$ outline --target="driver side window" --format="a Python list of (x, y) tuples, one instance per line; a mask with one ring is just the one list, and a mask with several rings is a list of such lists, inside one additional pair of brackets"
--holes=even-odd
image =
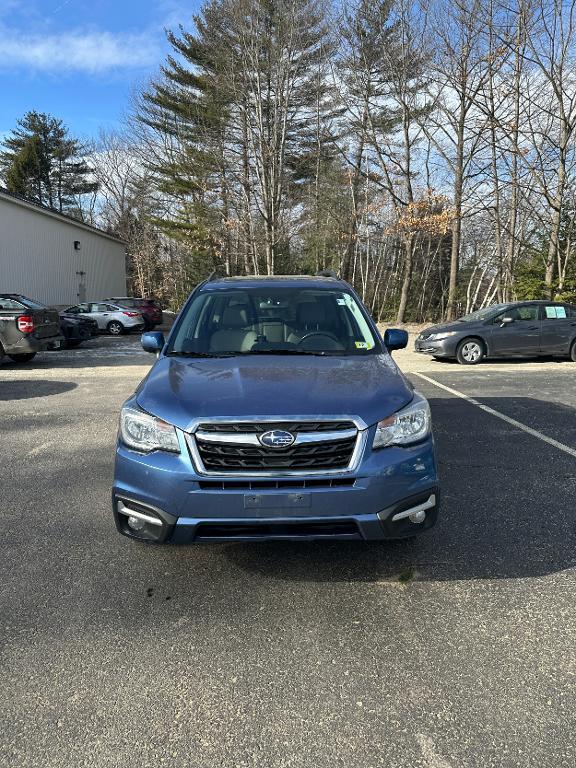
[(536, 321), (538, 318), (538, 305), (524, 305), (526, 306), (513, 307), (499, 314), (492, 322), (496, 325), (501, 325), (503, 318), (512, 318), (515, 322), (522, 321)]
[(534, 321), (538, 319), (538, 313), (539, 309), (537, 305), (529, 305), (525, 306), (517, 307), (518, 320), (525, 321)]
[(492, 321), (495, 326), (501, 326), (503, 318), (509, 317), (513, 319), (514, 321), (518, 320), (518, 313), (516, 309), (512, 308), (496, 316)]

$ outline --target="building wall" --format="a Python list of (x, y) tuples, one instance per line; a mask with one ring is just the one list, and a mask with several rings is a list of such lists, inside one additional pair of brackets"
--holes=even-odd
[[(111, 238), (58, 216), (53, 216), (33, 207), (29, 207), (0, 195), (0, 292), (20, 293), (50, 305), (74, 304), (81, 300), (93, 300), (126, 293), (125, 245)], [(74, 241), (80, 241), (80, 250), (75, 250)]]

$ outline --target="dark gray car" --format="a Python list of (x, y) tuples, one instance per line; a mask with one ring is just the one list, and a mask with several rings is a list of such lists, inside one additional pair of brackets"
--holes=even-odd
[(456, 358), (460, 364), (469, 365), (480, 363), (484, 358), (499, 357), (535, 357), (549, 355), (569, 357), (576, 362), (576, 306), (560, 302), (528, 301), (494, 305), (465, 316), (453, 322), (427, 328), (416, 338), (415, 351), (439, 358)]
[(0, 297), (0, 361), (5, 355), (17, 363), (26, 363), (32, 360), (37, 352), (52, 349), (59, 349), (63, 340), (60, 328), (60, 319), (57, 311), (19, 294), (3, 293)]

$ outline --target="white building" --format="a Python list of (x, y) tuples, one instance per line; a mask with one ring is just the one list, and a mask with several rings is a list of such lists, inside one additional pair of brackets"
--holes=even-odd
[(122, 241), (100, 230), (45, 207), (13, 195), (0, 187), (0, 293), (17, 293), (50, 305), (67, 305), (114, 296), (126, 295), (125, 245)]

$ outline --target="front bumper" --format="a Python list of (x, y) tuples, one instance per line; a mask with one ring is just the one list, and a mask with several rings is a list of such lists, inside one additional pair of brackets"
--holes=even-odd
[(96, 323), (94, 325), (90, 324), (82, 324), (63, 326), (62, 331), (66, 339), (72, 341), (83, 341), (98, 337), (98, 327)]
[[(113, 501), (114, 518), (118, 529), (123, 535), (160, 543), (193, 543), (207, 541), (244, 541), (277, 539), (300, 540), (318, 539), (373, 540), (404, 538), (432, 527), (437, 519), (439, 498), (438, 481), (432, 438), (410, 447), (390, 447), (374, 451), (367, 447), (357, 471), (340, 475), (280, 478), (208, 478), (197, 473), (183, 440), (181, 454), (157, 452), (145, 455), (134, 452), (120, 444), (117, 449)], [(145, 524), (138, 532), (127, 525), (130, 509), (144, 517), (158, 518), (156, 524)], [(427, 504), (423, 519), (415, 521), (400, 513)], [(371, 446), (373, 428), (366, 443)]]
[(415, 341), (414, 348), (416, 352), (430, 355), (436, 357), (442, 357), (449, 358), (456, 357), (456, 350), (459, 339), (449, 338), (442, 339), (431, 341), (427, 339), (421, 339), (418, 337)]

